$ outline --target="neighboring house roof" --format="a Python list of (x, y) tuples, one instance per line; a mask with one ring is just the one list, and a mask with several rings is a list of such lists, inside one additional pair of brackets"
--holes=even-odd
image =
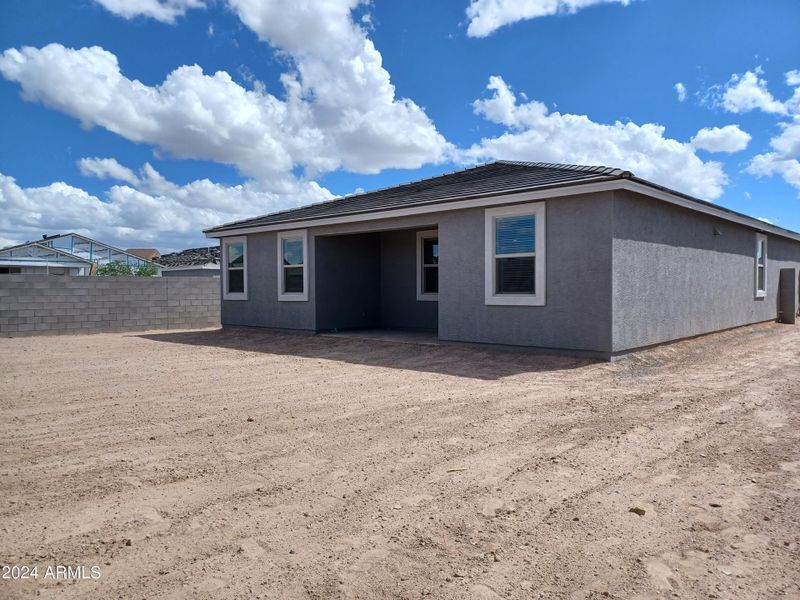
[(212, 247), (186, 249), (182, 251), (164, 254), (156, 261), (166, 269), (172, 270), (190, 268), (218, 268), (220, 261), (220, 246), (211, 246)]
[(103, 264), (113, 261), (117, 261), (129, 263), (133, 261), (137, 264), (143, 262), (160, 268), (159, 264), (135, 255), (123, 250), (76, 233), (70, 233), (45, 236), (40, 240), (22, 243), (15, 246), (0, 249), (0, 255), (15, 254), (22, 249), (37, 246), (57, 251), (80, 260), (86, 263), (93, 263)]
[(141, 258), (149, 261), (153, 261), (160, 257), (160, 253), (158, 249), (152, 248), (129, 248), (125, 250), (127, 253)]
[(575, 188), (568, 193), (588, 193), (607, 190), (627, 189), (694, 210), (782, 236), (800, 240), (800, 234), (664, 187), (636, 177), (630, 171), (600, 166), (587, 166), (511, 161), (498, 161), (459, 171), (360, 194), (349, 195), (332, 200), (221, 225), (204, 230), (208, 237), (213, 237), (308, 226), (339, 222), (390, 218), (400, 211), (415, 212), (433, 212), (467, 207), (473, 199), (477, 206), (481, 201), (516, 194), (524, 194), (544, 198), (565, 193), (564, 188)]

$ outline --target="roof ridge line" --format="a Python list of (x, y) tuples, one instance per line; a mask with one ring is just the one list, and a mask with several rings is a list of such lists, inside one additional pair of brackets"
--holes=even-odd
[(583, 165), (563, 163), (558, 163), (536, 162), (508, 160), (502, 159), (495, 161), (497, 163), (524, 166), (539, 168), (546, 168), (569, 171), (584, 172), (606, 172), (603, 174), (625, 177), (625, 178), (633, 176), (632, 172), (616, 167), (609, 167), (602, 165)]

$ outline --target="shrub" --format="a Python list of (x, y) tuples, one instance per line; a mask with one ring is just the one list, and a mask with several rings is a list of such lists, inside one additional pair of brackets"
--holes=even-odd
[(104, 265), (99, 266), (96, 272), (97, 276), (131, 276), (134, 274), (130, 265), (117, 261), (112, 261)]
[(141, 277), (152, 277), (158, 275), (158, 270), (156, 266), (151, 264), (144, 264), (137, 269), (134, 276)]

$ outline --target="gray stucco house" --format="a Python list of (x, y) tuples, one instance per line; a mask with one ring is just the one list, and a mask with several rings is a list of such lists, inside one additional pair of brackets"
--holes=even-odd
[(650, 183), (620, 169), (501, 161), (436, 177), (206, 229), (207, 236), (222, 240), (222, 324), (313, 331), (388, 328), (430, 330), (442, 341), (529, 347), (609, 359), (640, 348), (728, 328), (795, 315), (800, 261), (799, 234)]

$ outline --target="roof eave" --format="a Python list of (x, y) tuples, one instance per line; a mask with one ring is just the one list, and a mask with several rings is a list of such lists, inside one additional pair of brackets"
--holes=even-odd
[[(208, 238), (218, 238), (259, 232), (252, 230), (271, 231), (334, 224), (325, 221), (346, 222), (341, 220), (350, 218), (354, 221), (370, 220), (406, 216), (398, 213), (411, 209), (424, 209), (419, 212), (440, 212), (460, 209), (463, 202), (487, 201), (507, 199), (509, 203), (528, 201), (518, 197), (527, 194), (537, 194), (535, 199), (543, 200), (560, 196), (569, 190), (569, 195), (600, 191), (627, 190), (644, 194), (697, 212), (701, 212), (763, 232), (794, 240), (800, 242), (800, 233), (764, 222), (752, 217), (691, 196), (631, 175), (625, 171), (618, 176), (578, 182), (572, 182), (554, 186), (509, 191), (498, 194), (481, 195), (450, 200), (441, 200), (375, 211), (365, 211), (324, 218), (313, 218), (271, 223), (259, 226), (249, 226), (227, 229), (213, 228), (203, 231)], [(518, 198), (506, 198), (514, 194)], [(435, 210), (424, 211), (427, 207)]]
[[(288, 219), (284, 221), (275, 221), (264, 225), (286, 227), (284, 228), (302, 227), (304, 223), (331, 218), (359, 217), (365, 215), (375, 213), (386, 213), (408, 209), (445, 205), (456, 202), (469, 201), (483, 199), (497, 198), (514, 194), (562, 189), (601, 182), (605, 182), (630, 177), (630, 172), (619, 170), (619, 174), (590, 177), (574, 182), (568, 182), (549, 185), (529, 186), (518, 188), (513, 188), (499, 192), (484, 194), (476, 194), (442, 198), (421, 202), (411, 203), (396, 207), (355, 211), (324, 217), (311, 216), (299, 219)], [(229, 224), (225, 224), (202, 230), (208, 238), (217, 238), (235, 234), (240, 231), (253, 228), (260, 225), (249, 225), (242, 221)]]
[[(721, 218), (741, 224), (763, 232), (767, 232), (794, 240), (800, 241), (800, 232), (795, 231), (762, 221), (749, 215), (719, 205), (713, 202), (697, 198), (690, 195), (638, 177), (632, 176), (628, 180), (635, 184), (640, 185), (689, 202), (707, 208), (713, 213), (724, 213), (717, 215)], [(689, 206), (690, 209), (699, 210), (697, 206), (693, 207)], [(699, 212), (710, 212), (701, 210)]]

